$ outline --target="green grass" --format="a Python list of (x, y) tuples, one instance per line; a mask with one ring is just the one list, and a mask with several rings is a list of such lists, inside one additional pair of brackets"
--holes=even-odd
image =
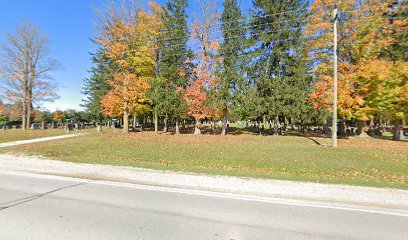
[(208, 135), (196, 136), (188, 134), (184, 134), (177, 136), (165, 134), (155, 134), (150, 132), (123, 134), (119, 132), (105, 132), (99, 135), (94, 133), (80, 137), (0, 149), (0, 153), (13, 152), (21, 152), (29, 154), (42, 155), (50, 158), (79, 163), (92, 163), (182, 171), (274, 179), (281, 179), (316, 182), (345, 184), (408, 189), (408, 143), (369, 138), (363, 139), (358, 138), (340, 139), (338, 150), (323, 145), (330, 143), (330, 139), (289, 136), (259, 136), (254, 134), (226, 135), (228, 136)]
[(44, 137), (48, 137), (62, 135), (66, 134), (64, 130), (62, 129), (48, 129), (42, 130), (38, 129), (32, 130), (10, 129), (8, 130), (0, 130), (0, 143), (15, 141), (21, 140), (25, 140)]

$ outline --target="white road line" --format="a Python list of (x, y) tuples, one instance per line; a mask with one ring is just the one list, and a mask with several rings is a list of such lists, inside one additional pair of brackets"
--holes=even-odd
[(389, 209), (373, 207), (365, 207), (343, 204), (333, 203), (335, 204), (317, 203), (312, 201), (298, 200), (292, 200), (281, 198), (254, 196), (240, 194), (216, 192), (192, 189), (185, 189), (168, 187), (145, 185), (129, 183), (105, 181), (101, 180), (92, 180), (68, 177), (49, 175), (44, 175), (32, 173), (10, 172), (1, 172), (1, 174), (6, 174), (20, 176), (34, 177), (38, 178), (59, 180), (79, 182), (86, 182), (90, 184), (120, 187), (132, 188), (141, 190), (165, 192), (182, 194), (209, 197), (221, 198), (244, 201), (248, 201), (265, 203), (306, 207), (328, 209), (375, 214), (389, 215), (391, 216), (408, 217), (408, 212), (396, 209)]

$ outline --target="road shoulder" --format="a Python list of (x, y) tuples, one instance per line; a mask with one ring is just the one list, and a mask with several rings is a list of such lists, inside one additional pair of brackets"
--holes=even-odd
[(397, 189), (365, 187), (331, 184), (327, 184), (246, 178), (197, 174), (168, 171), (162, 171), (128, 167), (112, 166), (92, 164), (82, 164), (46, 159), (41, 157), (5, 154), (0, 154), (0, 172), (16, 174), (35, 174), (59, 176), (93, 180), (97, 182), (108, 182), (112, 184), (116, 182), (126, 184), (135, 184), (139, 186), (160, 187), (175, 189), (179, 191), (201, 191), (237, 195), (241, 198), (271, 199), (296, 202), (317, 202), (322, 205), (343, 205), (377, 209), (387, 209), (393, 212), (408, 212), (408, 191)]

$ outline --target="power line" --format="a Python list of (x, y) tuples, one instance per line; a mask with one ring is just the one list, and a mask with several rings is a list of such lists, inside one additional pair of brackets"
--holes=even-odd
[[(296, 10), (288, 11), (284, 11), (277, 13), (268, 14), (261, 16), (254, 16), (247, 18), (243, 20), (236, 20), (224, 22), (222, 22), (216, 23), (211, 25), (214, 26), (218, 26), (224, 24), (234, 23), (237, 22), (241, 22), (245, 20), (245, 22), (249, 22), (251, 20), (261, 18), (265, 18), (278, 15), (282, 15), (286, 13), (290, 13), (299, 12), (303, 11), (310, 10), (309, 7), (305, 7), (307, 8), (303, 8)], [(184, 28), (180, 29), (174, 30), (169, 30), (161, 31), (162, 33), (173, 32), (178, 32), (188, 30), (190, 30), (190, 28)], [(337, 4), (329, 4), (321, 6), (325, 7), (335, 6)], [(311, 14), (313, 14), (312, 11)]]
[[(261, 24), (256, 24), (245, 26), (244, 26), (237, 28), (229, 29), (232, 30), (236, 30), (256, 28), (260, 26), (275, 25), (273, 24), (282, 23), (287, 23), (291, 21), (298, 20), (306, 21), (306, 20), (310, 19), (310, 17), (306, 17), (304, 18), (295, 18), (282, 21), (277, 21), (269, 22)], [(297, 26), (299, 27), (294, 27), (280, 28), (280, 31), (271, 32), (269, 31), (263, 33), (279, 33), (285, 30), (290, 30), (305, 27), (303, 26)], [(165, 39), (158, 39), (158, 41), (165, 41), (176, 40), (183, 39), (181, 38), (167, 38)], [(216, 33), (221, 33), (224, 31), (220, 30), (210, 32), (209, 35)], [(198, 42), (199, 44), (200, 40), (198, 39), (189, 39), (190, 43), (193, 42)], [(210, 40), (217, 40), (228, 39), (230, 38), (226, 38), (218, 37)], [(403, 19), (408, 18), (408, 17), (401, 17), (403, 18), (398, 18), (399, 19)], [(171, 45), (174, 46), (180, 46), (185, 44), (181, 44), (179, 45)], [(316, 25), (322, 23), (312, 24), (311, 26)], [(388, 19), (398, 19), (397, 18), (386, 18)], [(236, 36), (238, 37), (242, 37), (241, 34), (240, 36)]]
[[(305, 17), (303, 18), (294, 18), (282, 21), (277, 21), (269, 22), (261, 24), (257, 24), (239, 27), (237, 28), (229, 29), (230, 31), (233, 30), (251, 29), (255, 28), (255, 29), (261, 26), (269, 26), (267, 25), (273, 26), (278, 23), (288, 23), (295, 20), (300, 20), (303, 22), (298, 22), (300, 23), (304, 23), (303, 21), (306, 21), (310, 19), (312, 17)], [(408, 19), (408, 17), (393, 17), (391, 18), (383, 18), (386, 19)], [(214, 33), (223, 33), (223, 31), (221, 30), (216, 30), (218, 31), (213, 31), (210, 35)], [(288, 28), (281, 28), (281, 30), (294, 29), (298, 27), (290, 27)], [(176, 40), (179, 38), (167, 38), (162, 40)], [(320, 23), (319, 24), (320, 24), (324, 22), (324, 21)], [(300, 28), (303, 26), (299, 26)], [(216, 40), (220, 40), (220, 37), (219, 39)], [(316, 25), (318, 25), (317, 24), (313, 24)], [(192, 40), (195, 41), (197, 40)]]
[[(305, 21), (311, 17), (306, 17), (304, 18), (295, 18), (289, 19), (282, 21), (273, 21), (265, 23), (259, 24), (253, 24), (230, 29), (228, 30), (230, 31), (237, 30), (250, 29), (257, 28), (257, 27), (270, 25), (272, 26), (278, 23), (287, 23), (292, 21), (297, 20)], [(185, 37), (180, 37), (178, 38), (170, 38), (160, 39), (159, 37), (158, 41), (163, 41), (178, 40), (182, 39)], [(209, 34), (218, 33), (223, 33), (223, 30), (217, 30), (209, 33)]]
[[(286, 30), (291, 30), (300, 29), (304, 27), (305, 26), (299, 26), (297, 27), (283, 28), (278, 31), (272, 31), (272, 30), (256, 33), (250, 33), (249, 36), (250, 37), (258, 36), (262, 34), (271, 33), (280, 33)], [(245, 37), (242, 35), (236, 35), (231, 37), (225, 38), (222, 37), (218, 38), (214, 38), (210, 40), (212, 41), (223, 40), (236, 39), (234, 38)], [(164, 45), (167, 47), (174, 47), (183, 46), (186, 44), (172, 44), (168, 45)], [(190, 44), (193, 43), (200, 43), (200, 40), (196, 39), (192, 40), (190, 40)]]
[[(299, 38), (289, 38), (278, 40), (277, 43), (282, 43), (292, 41), (302, 41), (304, 42), (310, 40), (316, 40), (316, 38), (315, 37), (305, 38), (307, 37), (303, 37)], [(160, 52), (161, 56), (177, 56), (186, 55), (183, 53), (176, 53), (169, 55), (161, 53)], [(200, 50), (200, 47), (196, 47), (195, 49), (192, 49), (194, 52)], [(311, 51), (309, 52), (313, 52), (315, 54), (324, 53), (323, 51), (321, 52)], [(235, 36), (238, 37), (240, 36)], [(325, 49), (324, 51), (326, 51)]]

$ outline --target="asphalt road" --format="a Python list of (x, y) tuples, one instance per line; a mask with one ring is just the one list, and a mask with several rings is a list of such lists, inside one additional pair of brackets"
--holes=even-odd
[(85, 239), (89, 240), (118, 239), (198, 239), (224, 239), (228, 240), (249, 239), (360, 239), (408, 239), (408, 215), (400, 214), (336, 207), (322, 206), (267, 200), (246, 199), (226, 194), (207, 194), (194, 191), (179, 191), (174, 189), (70, 179), (60, 179), (52, 177), (13, 175), (0, 173), (0, 240), (28, 239), (32, 240), (39, 239)]

